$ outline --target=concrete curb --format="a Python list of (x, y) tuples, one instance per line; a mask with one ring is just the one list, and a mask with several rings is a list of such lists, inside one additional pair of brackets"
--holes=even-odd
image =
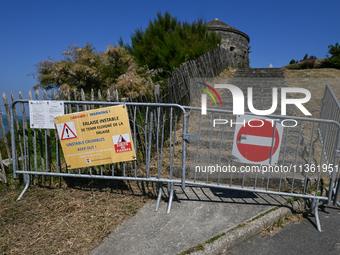
[(204, 245), (204, 250), (196, 251), (189, 254), (199, 255), (212, 254), (219, 254), (226, 253), (227, 251), (249, 239), (261, 233), (267, 227), (271, 225), (276, 221), (281, 220), (285, 217), (292, 215), (295, 212), (303, 211), (306, 207), (306, 202), (294, 201), (293, 205), (287, 206), (282, 207), (263, 216), (249, 223), (245, 226), (228, 232), (224, 235), (219, 238), (212, 243)]

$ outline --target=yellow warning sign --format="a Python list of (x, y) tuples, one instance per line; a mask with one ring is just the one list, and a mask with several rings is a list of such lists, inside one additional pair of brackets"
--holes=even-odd
[(126, 161), (135, 160), (135, 153), (126, 107), (124, 104), (118, 106), (114, 106), (59, 116), (54, 118), (57, 128), (60, 141), (63, 151), (67, 166), (71, 169)]

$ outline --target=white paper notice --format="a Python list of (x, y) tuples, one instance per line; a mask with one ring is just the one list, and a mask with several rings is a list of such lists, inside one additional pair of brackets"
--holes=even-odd
[(29, 102), (30, 122), (30, 127), (33, 128), (54, 129), (55, 129), (54, 121), (54, 117), (57, 116), (64, 115), (64, 102), (62, 101), (34, 101), (30, 100)]

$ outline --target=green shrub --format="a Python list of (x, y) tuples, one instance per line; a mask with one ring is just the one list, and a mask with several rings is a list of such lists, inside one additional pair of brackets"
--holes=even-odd
[(340, 46), (337, 42), (335, 45), (330, 45), (328, 46), (329, 50), (328, 53), (331, 54), (331, 57), (327, 59), (327, 63), (329, 67), (334, 68), (340, 69)]
[(299, 62), (297, 61), (299, 60), (296, 60), (292, 59), (289, 64), (292, 65)]
[(301, 62), (299, 64), (301, 67), (301, 69), (310, 69), (314, 68), (314, 64), (316, 60), (316, 57), (312, 56), (310, 57), (305, 59)]
[(299, 63), (293, 63), (295, 64), (291, 64), (291, 65), (287, 67), (288, 69), (297, 70), (301, 69), (301, 65), (300, 67)]

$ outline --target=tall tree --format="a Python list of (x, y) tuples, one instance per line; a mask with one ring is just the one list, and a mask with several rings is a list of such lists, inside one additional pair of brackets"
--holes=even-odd
[(146, 65), (151, 69), (163, 69), (163, 77), (168, 77), (175, 68), (179, 67), (180, 64), (186, 61), (195, 59), (212, 49), (217, 47), (222, 39), (214, 32), (209, 32), (201, 19), (191, 23), (179, 21), (176, 17), (172, 17), (169, 12), (165, 12), (164, 16), (159, 12), (156, 19), (150, 21), (144, 32), (142, 29), (136, 29), (132, 36), (131, 35), (132, 46), (130, 50), (135, 57), (138, 64), (142, 66)]

